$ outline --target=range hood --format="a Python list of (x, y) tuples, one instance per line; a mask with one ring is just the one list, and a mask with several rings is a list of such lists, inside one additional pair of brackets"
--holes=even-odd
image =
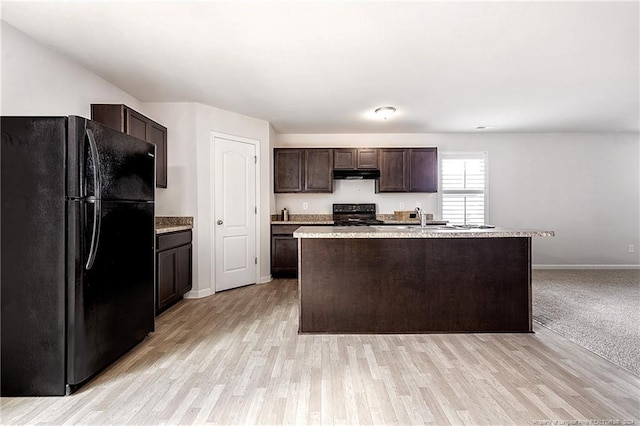
[(344, 170), (333, 170), (333, 178), (340, 180), (351, 180), (374, 179), (378, 179), (380, 176), (380, 172), (378, 169)]

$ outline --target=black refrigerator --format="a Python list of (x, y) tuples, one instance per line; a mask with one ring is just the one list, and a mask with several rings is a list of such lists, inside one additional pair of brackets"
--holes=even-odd
[(1, 301), (1, 368), (1, 396), (40, 396), (69, 394), (133, 347), (154, 330), (155, 219), (154, 214), (155, 146), (82, 117), (1, 117), (1, 265), (0, 297)]

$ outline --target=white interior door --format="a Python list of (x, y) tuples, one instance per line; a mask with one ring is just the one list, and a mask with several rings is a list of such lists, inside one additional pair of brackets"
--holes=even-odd
[(220, 291), (255, 283), (257, 274), (256, 243), (256, 224), (257, 212), (256, 189), (256, 144), (220, 137), (214, 137), (214, 212), (215, 258), (216, 273), (215, 290)]

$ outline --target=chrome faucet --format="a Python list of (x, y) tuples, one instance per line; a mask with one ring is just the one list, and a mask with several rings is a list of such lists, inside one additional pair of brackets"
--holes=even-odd
[(416, 207), (415, 210), (415, 212), (419, 215), (420, 219), (420, 223), (422, 228), (425, 228), (427, 225), (427, 213), (424, 212), (420, 207)]

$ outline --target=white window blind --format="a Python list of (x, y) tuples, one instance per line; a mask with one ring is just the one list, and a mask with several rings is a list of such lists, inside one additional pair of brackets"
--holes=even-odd
[(487, 153), (481, 153), (444, 153), (440, 154), (441, 200), (441, 209), (442, 219), (454, 224), (486, 224), (487, 166)]

